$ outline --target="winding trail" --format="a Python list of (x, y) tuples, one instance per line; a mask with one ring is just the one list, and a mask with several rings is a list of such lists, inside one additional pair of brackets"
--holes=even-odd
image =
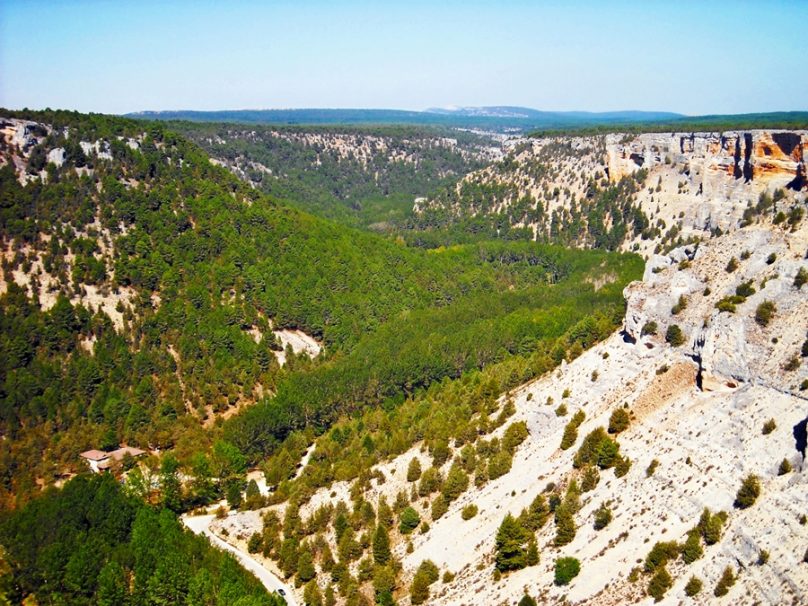
[(182, 523), (194, 533), (206, 536), (213, 545), (234, 555), (242, 566), (256, 576), (270, 593), (281, 593), (289, 606), (296, 606), (292, 589), (283, 583), (278, 577), (268, 570), (258, 561), (249, 554), (241, 551), (214, 534), (210, 529), (210, 524), (215, 519), (215, 515), (190, 516), (186, 514), (181, 517)]

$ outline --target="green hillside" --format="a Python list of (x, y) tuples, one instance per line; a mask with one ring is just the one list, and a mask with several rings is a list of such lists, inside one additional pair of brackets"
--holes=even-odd
[[(614, 327), (622, 311), (622, 287), (641, 273), (638, 257), (563, 250), (531, 244), (483, 243), (432, 252), (409, 248), (377, 236), (339, 226), (285, 206), (240, 182), (225, 169), (213, 165), (198, 147), (159, 125), (102, 116), (54, 112), (23, 115), (34, 122), (26, 149), (6, 145), (2, 154), (25, 164), (21, 175), (10, 161), (1, 170), (0, 226), (8, 253), (3, 267), (7, 289), (0, 299), (1, 359), (0, 427), (7, 438), (0, 447), (3, 502), (13, 506), (69, 471), (81, 469), (78, 452), (125, 443), (147, 449), (173, 450), (190, 473), (192, 461), (224, 434), (252, 461), (258, 461), (294, 430), (321, 432), (342, 415), (383, 404), (391, 406), (435, 382), (538, 349), (590, 314), (600, 314)], [(274, 359), (270, 320), (277, 327), (299, 328), (323, 341), (326, 352), (316, 360), (294, 359), (281, 370)], [(201, 421), (246, 408), (223, 428)], [(604, 274), (615, 281), (596, 292), (591, 283)], [(46, 160), (54, 150), (65, 150), (62, 166)], [(52, 301), (45, 309), (32, 300), (31, 292)], [(16, 284), (14, 277), (28, 276), (32, 292)], [(257, 343), (248, 331), (262, 331), (266, 337)], [(105, 308), (105, 296), (118, 304)], [(108, 314), (121, 316), (117, 326)]]

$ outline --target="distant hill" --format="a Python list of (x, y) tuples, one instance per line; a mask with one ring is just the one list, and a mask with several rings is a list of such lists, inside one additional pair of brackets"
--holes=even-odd
[(495, 106), (496, 107), (433, 108), (422, 111), (415, 111), (388, 109), (274, 109), (203, 111), (182, 110), (160, 111), (146, 111), (128, 114), (130, 118), (164, 120), (184, 120), (198, 122), (214, 122), (311, 125), (336, 124), (409, 124), (463, 128), (474, 128), (498, 131), (516, 131), (523, 132), (541, 129), (579, 128), (619, 122), (631, 122), (655, 120), (671, 120), (683, 118), (680, 114), (661, 112), (622, 111), (601, 113), (579, 112), (550, 112), (521, 107)]
[(682, 114), (667, 112), (625, 110), (627, 111), (597, 112), (575, 111), (557, 112), (543, 111), (525, 107), (513, 106), (485, 106), (477, 107), (429, 108), (425, 112), (434, 114), (470, 117), (487, 117), (509, 119), (515, 118), (553, 121), (592, 122), (596, 123), (618, 121), (623, 122), (669, 120), (686, 117)]

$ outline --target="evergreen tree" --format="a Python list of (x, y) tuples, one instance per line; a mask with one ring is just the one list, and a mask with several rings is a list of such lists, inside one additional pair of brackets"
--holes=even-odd
[(419, 480), (421, 476), (422, 472), (420, 461), (418, 457), (413, 457), (408, 466), (407, 473), (407, 482), (414, 482)]
[(380, 566), (383, 566), (389, 563), (391, 557), (390, 546), (390, 540), (385, 526), (380, 524), (376, 528), (373, 539), (373, 557), (376, 564)]
[(556, 508), (555, 514), (556, 534), (554, 540), (555, 546), (562, 546), (568, 544), (575, 538), (576, 532), (576, 527), (574, 519), (569, 507), (566, 503), (563, 503)]
[(525, 568), (527, 555), (524, 547), (528, 539), (528, 533), (511, 514), (507, 514), (500, 526), (495, 539), (496, 553), (496, 569), (503, 572)]

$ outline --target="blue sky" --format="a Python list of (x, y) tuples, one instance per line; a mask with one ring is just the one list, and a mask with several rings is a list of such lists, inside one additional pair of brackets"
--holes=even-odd
[(221, 109), (307, 107), (377, 107), (411, 109), (453, 105), (520, 105), (549, 110), (666, 110), (692, 114), (808, 109), (808, 1), (591, 2), (443, 1), (439, 2), (289, 1), (248, 2), (85, 0), (62, 1), (0, 0), (0, 107), (61, 108), (117, 113), (149, 109)]

